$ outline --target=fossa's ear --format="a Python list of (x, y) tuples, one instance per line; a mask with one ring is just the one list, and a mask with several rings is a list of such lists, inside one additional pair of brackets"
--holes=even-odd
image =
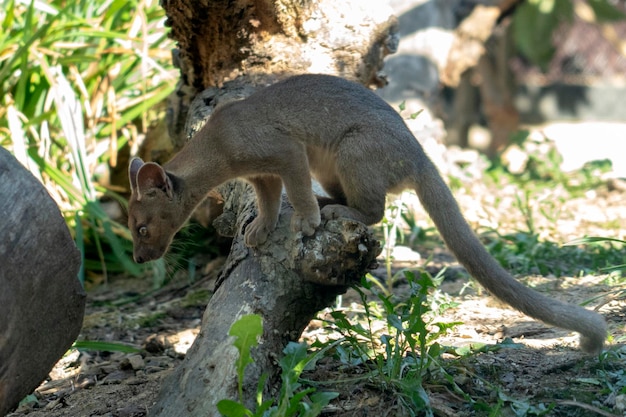
[(133, 192), (137, 193), (137, 200), (141, 201), (142, 197), (147, 194), (156, 190), (159, 190), (163, 192), (171, 199), (173, 198), (173, 188), (171, 179), (168, 176), (166, 172), (159, 164), (152, 162), (143, 163), (140, 159), (139, 161), (132, 160), (130, 168), (131, 176), (131, 185), (133, 170), (137, 168), (135, 176), (135, 187), (133, 187)]
[(137, 174), (139, 170), (144, 163), (140, 158), (136, 157), (131, 160), (129, 167), (129, 177), (131, 188), (131, 193), (137, 193)]

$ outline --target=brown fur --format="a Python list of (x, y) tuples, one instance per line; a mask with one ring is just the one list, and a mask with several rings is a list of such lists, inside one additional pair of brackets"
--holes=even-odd
[(320, 222), (320, 210), (311, 189), (311, 173), (332, 197), (334, 203), (323, 206), (321, 213), (325, 218), (351, 218), (370, 225), (380, 221), (383, 216), (386, 193), (413, 188), (450, 249), (471, 274), (495, 296), (528, 315), (549, 324), (581, 333), (581, 348), (589, 353), (601, 352), (607, 332), (604, 318), (597, 313), (551, 299), (519, 283), (488, 254), (463, 217), (454, 198), (435, 167), (396, 111), (365, 87), (336, 77), (321, 75), (302, 75), (290, 78), (261, 90), (244, 100), (228, 103), (216, 109), (202, 130), (169, 162), (163, 166), (134, 159), (129, 166), (132, 194), (129, 204), (129, 224), (134, 240), (134, 255), (137, 262), (145, 262), (162, 256), (171, 242), (173, 236), (212, 189), (229, 179), (244, 178), (252, 184), (256, 192), (259, 215), (246, 229), (245, 240), (250, 247), (262, 244), (275, 227), (278, 218), (282, 185), (295, 210), (291, 222), (292, 229), (311, 236)]

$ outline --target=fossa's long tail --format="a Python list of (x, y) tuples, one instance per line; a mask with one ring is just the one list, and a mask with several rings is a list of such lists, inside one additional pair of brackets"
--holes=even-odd
[(487, 251), (478, 239), (461, 213), (455, 199), (434, 165), (428, 160), (420, 165), (419, 180), (414, 186), (421, 202), (431, 217), (448, 247), (460, 262), (474, 278), (492, 294), (496, 297), (529, 316), (548, 324), (580, 333), (580, 348), (589, 353), (600, 353), (607, 335), (606, 323), (601, 314), (547, 297), (515, 280)]

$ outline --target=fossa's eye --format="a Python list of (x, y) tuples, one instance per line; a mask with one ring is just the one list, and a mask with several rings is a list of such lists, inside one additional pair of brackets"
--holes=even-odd
[(143, 237), (147, 236), (148, 232), (148, 230), (146, 226), (142, 226), (138, 228), (138, 234)]

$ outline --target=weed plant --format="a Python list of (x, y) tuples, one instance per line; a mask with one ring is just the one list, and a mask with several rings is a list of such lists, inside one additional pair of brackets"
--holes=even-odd
[[(398, 394), (399, 406), (410, 415), (417, 415), (421, 413), (432, 415), (428, 397), (422, 385), (433, 372), (438, 375), (446, 374), (438, 361), (443, 350), (437, 340), (458, 323), (448, 323), (436, 320), (438, 316), (453, 304), (435, 290), (444, 274), (433, 277), (425, 271), (417, 273), (410, 271), (403, 271), (404, 280), (408, 287), (406, 296), (400, 298), (387, 291), (386, 287), (375, 278), (370, 276), (363, 278), (360, 288), (355, 288), (360, 296), (364, 309), (362, 314), (352, 318), (343, 310), (331, 311), (330, 330), (343, 336), (340, 340), (331, 342), (334, 346), (331, 350), (335, 357), (346, 366), (365, 366), (369, 371), (368, 378), (370, 382), (384, 390), (390, 389)], [(327, 344), (314, 343), (314, 347), (329, 346)], [(369, 293), (375, 300), (369, 300)]]
[(240, 353), (237, 362), (238, 390), (238, 400), (224, 399), (218, 402), (217, 407), (220, 413), (227, 417), (314, 417), (320, 415), (323, 407), (339, 394), (332, 392), (316, 392), (315, 387), (303, 388), (299, 380), (301, 373), (306, 369), (313, 366), (318, 358), (323, 354), (324, 350), (308, 355), (306, 344), (290, 342), (283, 351), (284, 355), (279, 362), (281, 370), (281, 386), (278, 398), (264, 400), (262, 395), (264, 386), (267, 381), (267, 375), (263, 375), (257, 383), (256, 408), (252, 410), (246, 407), (243, 392), (244, 376), (245, 368), (254, 361), (249, 351), (258, 344), (258, 338), (263, 334), (262, 318), (254, 314), (244, 316), (235, 322), (231, 327), (229, 335), (234, 337), (234, 345)]

